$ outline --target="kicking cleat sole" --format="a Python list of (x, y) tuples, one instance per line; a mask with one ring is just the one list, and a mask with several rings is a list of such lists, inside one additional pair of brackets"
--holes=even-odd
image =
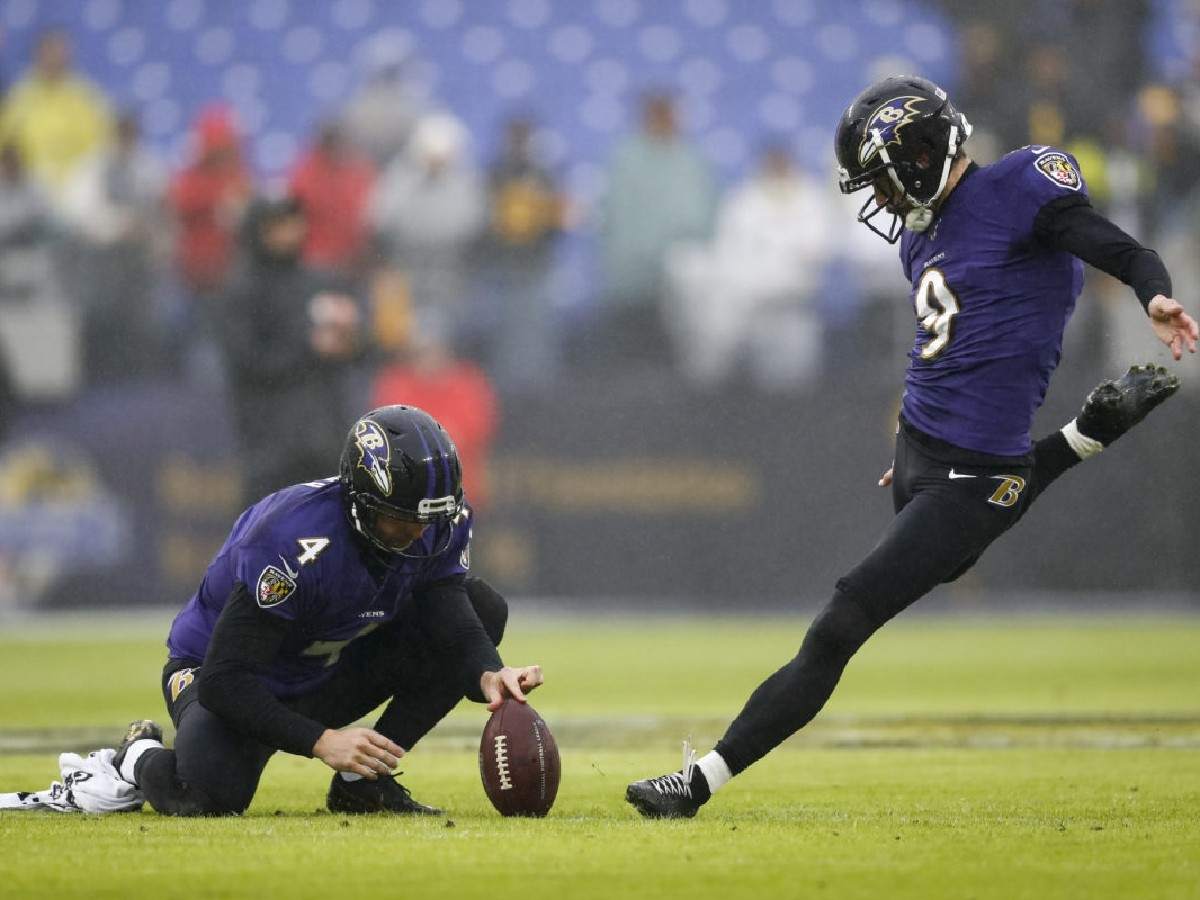
[(1079, 432), (1107, 446), (1140, 422), (1154, 409), (1178, 391), (1180, 384), (1178, 377), (1155, 365), (1134, 365), (1119, 379), (1103, 382), (1090, 393), (1076, 422)]

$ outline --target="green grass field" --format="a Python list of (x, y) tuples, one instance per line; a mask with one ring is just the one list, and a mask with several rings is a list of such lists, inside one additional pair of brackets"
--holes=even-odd
[[(1200, 619), (921, 619), (889, 625), (853, 662), (831, 705), (813, 725), (730, 785), (692, 822), (644, 822), (622, 800), (626, 782), (678, 766), (679, 740), (689, 733), (706, 750), (760, 679), (795, 652), (805, 620), (529, 620), (516, 613), (504, 649), (509, 662), (542, 662), (548, 683), (533, 699), (561, 742), (564, 774), (557, 805), (546, 821), (504, 820), (492, 812), (480, 787), (474, 749), (484, 718), (480, 707), (464, 705), (404, 761), (404, 781), (418, 798), (447, 807), (449, 819), (346, 818), (322, 810), (329, 772), (317, 762), (280, 755), (271, 763), (250, 813), (237, 820), (172, 820), (145, 813), (105, 817), (35, 813), (0, 813), (0, 897), (188, 897), (682, 897), (1061, 898), (1200, 897)], [(0, 635), (0, 791), (42, 788), (56, 775), (56, 751), (110, 745), (131, 717), (163, 717), (157, 683), (164, 622), (9, 629)]]

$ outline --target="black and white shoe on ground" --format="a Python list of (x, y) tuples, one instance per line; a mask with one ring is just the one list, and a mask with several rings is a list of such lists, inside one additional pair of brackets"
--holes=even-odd
[(435, 816), (443, 814), (443, 810), (417, 802), (408, 790), (391, 775), (381, 775), (373, 780), (363, 778), (352, 781), (344, 780), (339, 773), (334, 773), (326, 801), (327, 808), (332, 812), (351, 814), (384, 813), (404, 815), (424, 815)]
[(684, 741), (684, 758), (681, 770), (630, 784), (626, 792), (626, 801), (645, 817), (659, 819), (692, 818), (700, 808), (711, 796), (704, 774), (695, 763), (695, 754), (688, 741)]

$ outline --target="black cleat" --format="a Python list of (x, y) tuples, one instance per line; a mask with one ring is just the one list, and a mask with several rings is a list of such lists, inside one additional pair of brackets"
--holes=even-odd
[(129, 725), (113, 759), (113, 765), (119, 773), (127, 751), (134, 742), (145, 739), (154, 740), (161, 743), (163, 739), (163, 730), (157, 723), (151, 720), (135, 720)]
[(1075, 423), (1080, 433), (1107, 446), (1141, 421), (1151, 411), (1175, 393), (1180, 387), (1180, 380), (1161, 366), (1149, 365), (1134, 365), (1119, 379), (1106, 381), (1097, 386), (1088, 396)]
[(399, 783), (390, 775), (382, 775), (373, 781), (364, 778), (348, 782), (336, 772), (332, 779), (326, 802), (327, 808), (332, 812), (350, 814), (385, 813), (405, 815), (424, 815), (435, 816), (444, 814), (441, 809), (422, 804), (414, 800), (409, 790)]
[(703, 773), (695, 763), (695, 754), (692, 750), (689, 739), (683, 742), (683, 764), (680, 771), (632, 783), (627, 787), (626, 800), (646, 818), (693, 818), (700, 807), (712, 796)]
[(692, 779), (698, 771), (694, 767), (690, 773), (682, 771), (631, 783), (627, 788), (625, 800), (636, 808), (646, 818), (693, 818), (704, 803), (693, 794)]

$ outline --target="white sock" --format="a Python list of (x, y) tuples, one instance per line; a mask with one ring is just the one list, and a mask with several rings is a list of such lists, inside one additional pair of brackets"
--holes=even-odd
[(352, 782), (360, 780), (364, 777), (360, 774), (351, 772), (340, 772), (340, 777), (347, 782)]
[(131, 784), (138, 785), (135, 779), (136, 765), (142, 755), (149, 749), (164, 749), (164, 745), (160, 741), (144, 738), (133, 742), (126, 751), (119, 772), (122, 779)]
[(1060, 429), (1070, 447), (1081, 460), (1085, 460), (1099, 453), (1104, 449), (1104, 445), (1099, 441), (1083, 434), (1078, 430), (1077, 420), (1073, 419)]
[(703, 773), (708, 784), (711, 793), (715, 793), (720, 788), (731, 780), (732, 774), (723, 758), (715, 751), (711, 751), (699, 759), (696, 763)]

